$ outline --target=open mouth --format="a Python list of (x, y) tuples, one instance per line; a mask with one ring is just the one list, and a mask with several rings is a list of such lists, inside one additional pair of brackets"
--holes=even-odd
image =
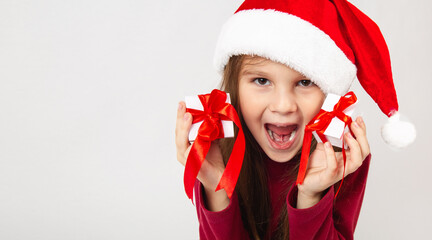
[(276, 149), (286, 149), (290, 147), (294, 141), (297, 135), (298, 125), (294, 124), (290, 125), (278, 125), (266, 123), (265, 126), (267, 132), (267, 136), (272, 147)]

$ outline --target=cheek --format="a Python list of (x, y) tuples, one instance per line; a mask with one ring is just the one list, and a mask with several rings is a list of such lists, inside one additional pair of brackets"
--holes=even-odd
[(325, 97), (324, 93), (320, 90), (319, 89), (316, 93), (309, 97), (307, 98), (309, 99), (303, 102), (303, 106), (304, 112), (303, 112), (306, 124), (309, 123), (311, 119), (317, 115), (320, 110), (325, 99)]
[(246, 89), (240, 85), (239, 90), (239, 97), (240, 107), (243, 117), (246, 122), (252, 117), (253, 113), (251, 105), (252, 107), (253, 105), (253, 98), (251, 97), (251, 93)]
[(252, 130), (260, 119), (262, 106), (262, 101), (261, 101), (257, 98), (257, 94), (256, 94), (250, 89), (241, 85), (239, 87), (239, 95), (240, 107), (243, 118), (246, 123), (251, 130)]

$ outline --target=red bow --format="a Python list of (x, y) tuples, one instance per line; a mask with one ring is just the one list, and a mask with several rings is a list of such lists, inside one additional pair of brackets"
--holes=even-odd
[[(298, 176), (297, 179), (296, 184), (302, 184), (304, 179), (308, 163), (308, 160), (310, 152), (310, 148), (312, 133), (314, 130), (320, 138), (322, 142), (328, 141), (324, 134), (325, 131), (333, 118), (336, 117), (344, 122), (344, 130), (347, 125), (351, 132), (350, 125), (352, 121), (350, 116), (346, 115), (343, 111), (356, 102), (357, 98), (352, 91), (340, 98), (340, 99), (331, 112), (328, 112), (322, 109), (320, 111), (308, 124), (305, 128), (304, 140), (303, 141), (303, 146), (300, 163)], [(338, 190), (335, 195), (336, 198), (344, 179), (345, 171), (346, 155), (344, 145), (344, 141), (342, 141), (342, 151), (344, 163), (344, 168), (342, 180)]]
[(187, 108), (186, 110), (192, 114), (193, 118), (193, 123), (203, 121), (198, 131), (198, 134), (193, 144), (187, 159), (184, 176), (184, 185), (187, 196), (192, 200), (194, 183), (211, 145), (211, 142), (220, 138), (224, 138), (224, 134), (221, 120), (230, 120), (234, 122), (239, 129), (238, 135), (233, 148), (232, 152), (221, 179), (215, 191), (224, 188), (229, 198), (232, 196), (241, 168), (243, 160), (245, 148), (245, 141), (243, 132), (239, 118), (233, 106), (226, 102), (227, 96), (225, 92), (215, 89), (210, 94), (198, 95), (204, 109), (203, 111), (194, 109)]

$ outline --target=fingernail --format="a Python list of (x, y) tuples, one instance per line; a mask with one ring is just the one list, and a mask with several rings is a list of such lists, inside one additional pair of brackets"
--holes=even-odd
[(360, 127), (358, 123), (355, 121), (353, 123), (356, 128), (359, 128)]
[(329, 142), (325, 142), (324, 146), (327, 148), (330, 148), (331, 146)]
[(362, 117), (361, 116), (359, 117), (358, 118), (359, 123), (363, 124), (364, 122)]
[(188, 120), (189, 118), (189, 114), (186, 113), (184, 116), (184, 120)]
[(346, 137), (352, 139), (350, 138), (354, 138), (353, 137), (350, 132), (347, 132), (346, 135)]
[(178, 105), (178, 110), (180, 110), (184, 107), (183, 106), (180, 102)]

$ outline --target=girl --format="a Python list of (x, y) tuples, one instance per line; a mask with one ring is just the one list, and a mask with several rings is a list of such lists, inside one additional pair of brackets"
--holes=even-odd
[[(380, 84), (389, 88), (389, 93), (380, 93), (395, 99), (386, 49), (368, 48), (367, 44), (383, 48), (381, 35), (376, 33), (377, 28), (370, 19), (344, 0), (280, 0), (268, 1), (246, 0), (223, 28), (216, 50), (215, 63), (223, 72), (222, 89), (231, 94), (231, 101), (238, 113), (245, 133), (246, 149), (242, 169), (233, 195), (230, 200), (224, 190), (214, 191), (221, 177), (233, 146), (234, 139), (224, 139), (213, 142), (199, 173), (195, 187), (197, 212), (200, 225), (200, 239), (352, 239), (362, 203), (370, 159), (370, 153), (365, 124), (360, 116), (350, 125), (353, 135), (346, 133), (343, 138), (347, 146), (344, 182), (336, 200), (334, 196), (343, 176), (344, 166), (342, 153), (334, 150), (329, 143), (314, 143), (303, 183), (296, 186), (295, 181), (302, 147), (305, 127), (319, 111), (328, 92), (344, 95), (356, 77), (362, 82), (371, 82), (370, 73), (380, 76)], [(176, 133), (177, 159), (184, 166), (191, 146), (188, 140), (188, 133), (192, 123), (192, 115), (186, 112), (185, 102), (180, 102), (177, 114)], [(378, 35), (378, 39), (366, 39), (357, 46), (359, 36), (345, 28), (349, 23), (357, 29), (366, 30)], [(378, 103), (383, 111), (391, 117), (397, 112), (397, 105), (387, 98), (386, 103)], [(377, 62), (371, 62), (364, 50), (385, 56)]]

